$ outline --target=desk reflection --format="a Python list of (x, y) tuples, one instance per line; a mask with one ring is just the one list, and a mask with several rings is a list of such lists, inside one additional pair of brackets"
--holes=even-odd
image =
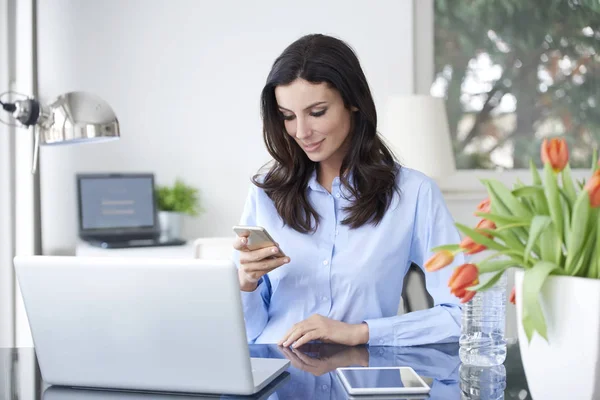
[(461, 398), (458, 372), (460, 364), (457, 344), (451, 344), (410, 347), (349, 347), (326, 344), (311, 344), (296, 350), (284, 348), (274, 345), (250, 345), (251, 357), (288, 358), (292, 362), (288, 371), (291, 375), (290, 381), (275, 392), (269, 399), (346, 399), (350, 398), (338, 378), (335, 369), (339, 367), (360, 366), (382, 367), (387, 366), (410, 366), (428, 383), (431, 389), (428, 399), (435, 400), (449, 400)]
[[(283, 348), (276, 345), (249, 345), (251, 357), (277, 358), (290, 359), (291, 365), (287, 371), (264, 390), (254, 397), (232, 396), (224, 395), (218, 396), (131, 392), (50, 387), (44, 391), (43, 400), (69, 400), (73, 399), (90, 400), (179, 400), (187, 398), (210, 399), (258, 399), (267, 400), (302, 399), (360, 399), (360, 396), (350, 397), (337, 377), (336, 368), (340, 367), (361, 366), (379, 367), (396, 366), (410, 366), (427, 382), (431, 389), (429, 396), (407, 396), (406, 399), (454, 400), (467, 399), (495, 400), (504, 398), (504, 390), (506, 386), (506, 371), (502, 366), (491, 369), (472, 369), (460, 364), (457, 344), (448, 344), (413, 347), (350, 347), (328, 344), (310, 344), (299, 349)], [(390, 398), (399, 399), (404, 397), (381, 396), (376, 398)], [(376, 397), (361, 397), (372, 399)]]

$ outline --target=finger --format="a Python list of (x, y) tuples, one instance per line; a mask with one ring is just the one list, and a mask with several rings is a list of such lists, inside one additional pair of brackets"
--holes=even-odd
[(299, 338), (292, 346), (292, 349), (295, 349), (313, 340), (319, 339), (319, 334), (317, 330), (312, 330)]
[(306, 328), (302, 329), (298, 329), (293, 332), (286, 340), (283, 344), (284, 347), (287, 347), (291, 345), (297, 341), (297, 340), (313, 330), (312, 328)]
[(277, 258), (263, 260), (259, 262), (245, 263), (244, 267), (245, 271), (250, 272), (262, 272), (266, 273), (271, 271), (285, 264), (289, 263), (290, 260), (289, 257), (275, 257)]
[(275, 246), (270, 246), (263, 248), (250, 251), (244, 254), (244, 259), (248, 262), (256, 262), (276, 256), (279, 252), (279, 248)]
[(282, 346), (283, 344), (287, 339), (295, 330), (300, 329), (305, 324), (306, 320), (300, 322), (295, 324), (289, 329), (278, 343), (278, 345)]
[(299, 346), (294, 345), (292, 348), (292, 352), (303, 362), (308, 365), (315, 367), (319, 366), (320, 360), (315, 359), (301, 352), (298, 348)]
[(233, 245), (234, 249), (240, 251), (246, 251), (247, 249), (247, 240), (248, 234), (241, 234), (235, 238)]

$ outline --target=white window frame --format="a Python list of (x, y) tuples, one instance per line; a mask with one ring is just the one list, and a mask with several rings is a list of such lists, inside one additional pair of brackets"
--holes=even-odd
[[(413, 0), (414, 12), (413, 53), (414, 89), (416, 94), (429, 94), (435, 73), (434, 66), (434, 0)], [(526, 183), (531, 182), (531, 175), (528, 169), (502, 170), (459, 170), (454, 174), (438, 182), (441, 189), (446, 195), (460, 197), (467, 199), (481, 197), (486, 195), (485, 187), (481, 183), (480, 179), (496, 179), (510, 187), (519, 179)], [(590, 169), (574, 169), (572, 174), (574, 179), (587, 179), (590, 175)]]

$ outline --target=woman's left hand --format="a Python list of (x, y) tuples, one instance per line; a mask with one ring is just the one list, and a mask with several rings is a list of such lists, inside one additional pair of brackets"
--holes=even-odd
[(315, 314), (305, 320), (294, 325), (277, 344), (287, 347), (291, 345), (296, 348), (312, 341), (318, 340), (325, 343), (333, 343), (354, 346), (367, 343), (369, 338), (369, 331), (367, 323), (355, 324), (350, 324), (330, 319), (321, 315)]

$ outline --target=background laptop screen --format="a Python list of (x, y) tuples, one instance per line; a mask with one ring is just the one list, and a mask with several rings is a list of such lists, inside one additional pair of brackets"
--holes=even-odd
[(124, 177), (108, 177), (82, 178), (79, 182), (80, 187), (81, 229), (100, 229), (121, 228), (152, 227), (154, 223), (154, 192), (153, 180), (152, 176)]

